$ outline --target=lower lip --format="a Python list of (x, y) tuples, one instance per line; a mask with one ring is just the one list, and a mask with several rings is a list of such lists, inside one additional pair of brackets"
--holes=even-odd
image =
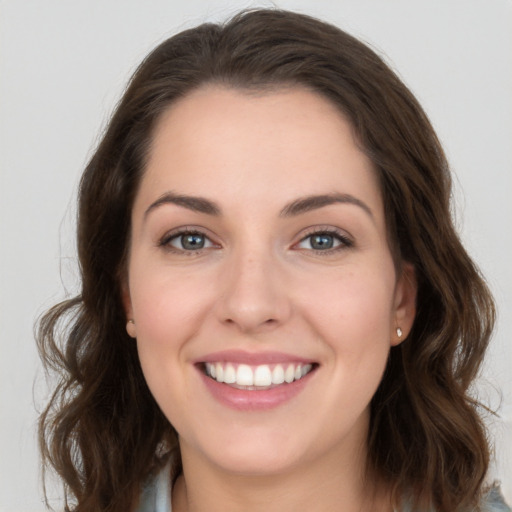
[(273, 388), (261, 390), (246, 390), (234, 388), (230, 386), (216, 381), (199, 370), (204, 383), (211, 393), (220, 403), (229, 407), (229, 408), (244, 411), (256, 411), (269, 410), (277, 407), (291, 400), (301, 392), (307, 384), (314, 370), (295, 382), (279, 385)]

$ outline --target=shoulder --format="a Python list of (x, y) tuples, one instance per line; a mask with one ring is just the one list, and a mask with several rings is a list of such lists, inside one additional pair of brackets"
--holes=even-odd
[[(171, 465), (169, 462), (159, 473), (149, 480), (142, 490), (140, 502), (135, 512), (172, 512), (171, 507)], [(506, 503), (502, 495), (498, 485), (494, 485), (483, 497), (482, 502), (479, 508), (479, 512), (512, 512), (512, 510)], [(400, 512), (412, 512), (410, 508), (405, 505)]]
[(481, 507), (481, 512), (512, 512), (512, 510), (505, 502), (498, 485), (494, 485), (485, 495)]
[[(499, 485), (494, 484), (483, 496), (478, 508), (472, 510), (467, 512), (512, 512), (512, 510), (506, 503), (501, 492)], [(398, 512), (414, 512), (411, 506), (406, 503)]]
[(149, 480), (143, 488), (142, 490), (139, 504), (135, 512), (171, 512), (171, 465), (169, 462), (160, 472)]

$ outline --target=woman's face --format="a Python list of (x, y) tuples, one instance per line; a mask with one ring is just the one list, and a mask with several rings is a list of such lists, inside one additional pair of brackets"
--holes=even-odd
[(382, 199), (372, 165), (356, 144), (350, 126), (329, 101), (304, 89), (255, 94), (211, 86), (194, 92), (170, 107), (157, 126), (149, 160), (132, 212), (132, 232), (125, 303), (130, 334), (136, 337), (143, 373), (159, 406), (178, 432), (183, 457), (230, 471), (246, 474), (278, 473), (321, 461), (337, 461), (346, 456), (362, 459), (369, 420), (369, 403), (380, 382), (391, 345), (400, 343), (396, 331), (399, 325), (406, 337), (414, 317), (414, 274), (406, 264), (403, 276), (397, 276), (387, 239)]

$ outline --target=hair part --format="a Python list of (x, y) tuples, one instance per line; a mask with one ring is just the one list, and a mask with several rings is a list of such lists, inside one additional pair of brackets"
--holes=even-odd
[(86, 512), (134, 510), (143, 481), (167, 460), (169, 451), (177, 446), (177, 436), (158, 407), (145, 383), (134, 342), (126, 335), (122, 297), (129, 246), (131, 210), (147, 160), (156, 123), (169, 106), (199, 87), (214, 84), (258, 94), (286, 87), (305, 87), (328, 98), (351, 123), (362, 149), (372, 161), (381, 185), (391, 249), (396, 261), (413, 263), (418, 281), (417, 314), (409, 339), (392, 349), (384, 377), (371, 405), (368, 470), (392, 488), (397, 503), (406, 496), (418, 507), (434, 507), (439, 512), (454, 512), (478, 501), (490, 458), (485, 431), (468, 389), (478, 373), (494, 322), (494, 304), (484, 281), (459, 241), (450, 217), (451, 181), (448, 165), (436, 135), (416, 99), (379, 56), (361, 42), (337, 28), (307, 16), (279, 10), (244, 11), (222, 25), (206, 24), (183, 32), (162, 43), (140, 64), (116, 109), (100, 143), (85, 170), (80, 184), (77, 240), (82, 286), (80, 295), (53, 307), (40, 321), (37, 339), (43, 363), (61, 379), (40, 419), (40, 443), (44, 463), (53, 467), (64, 481), (67, 511)]

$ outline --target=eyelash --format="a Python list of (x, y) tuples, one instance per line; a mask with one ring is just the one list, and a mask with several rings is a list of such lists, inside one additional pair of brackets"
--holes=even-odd
[(330, 227), (317, 227), (310, 231), (304, 236), (301, 239), (295, 246), (296, 246), (315, 236), (326, 235), (333, 238), (339, 243), (337, 246), (322, 250), (308, 249), (304, 249), (313, 252), (317, 255), (328, 255), (338, 251), (345, 250), (354, 246), (353, 242), (344, 232)]
[[(168, 251), (180, 254), (194, 255), (217, 245), (201, 230), (189, 228), (185, 228), (168, 233), (158, 241), (158, 246), (163, 248)], [(334, 247), (320, 250), (312, 248), (303, 250), (311, 251), (320, 255), (327, 255), (342, 250), (350, 248), (354, 246), (352, 240), (339, 230), (331, 228), (315, 228), (300, 239), (293, 247), (297, 247), (298, 245), (315, 236), (324, 235), (334, 238), (339, 244)], [(204, 238), (205, 242), (211, 244), (210, 246), (197, 249), (189, 249), (191, 250), (177, 248), (170, 244), (172, 241), (190, 235), (195, 235)]]
[(168, 233), (162, 237), (158, 243), (158, 246), (164, 248), (165, 250), (179, 254), (195, 255), (201, 253), (203, 250), (211, 248), (209, 247), (202, 247), (198, 249), (192, 250), (182, 249), (174, 247), (171, 243), (174, 240), (187, 236), (191, 236), (195, 235), (204, 238), (205, 242), (207, 241), (213, 246), (217, 245), (203, 232), (197, 229), (189, 228), (183, 228), (178, 230)]

